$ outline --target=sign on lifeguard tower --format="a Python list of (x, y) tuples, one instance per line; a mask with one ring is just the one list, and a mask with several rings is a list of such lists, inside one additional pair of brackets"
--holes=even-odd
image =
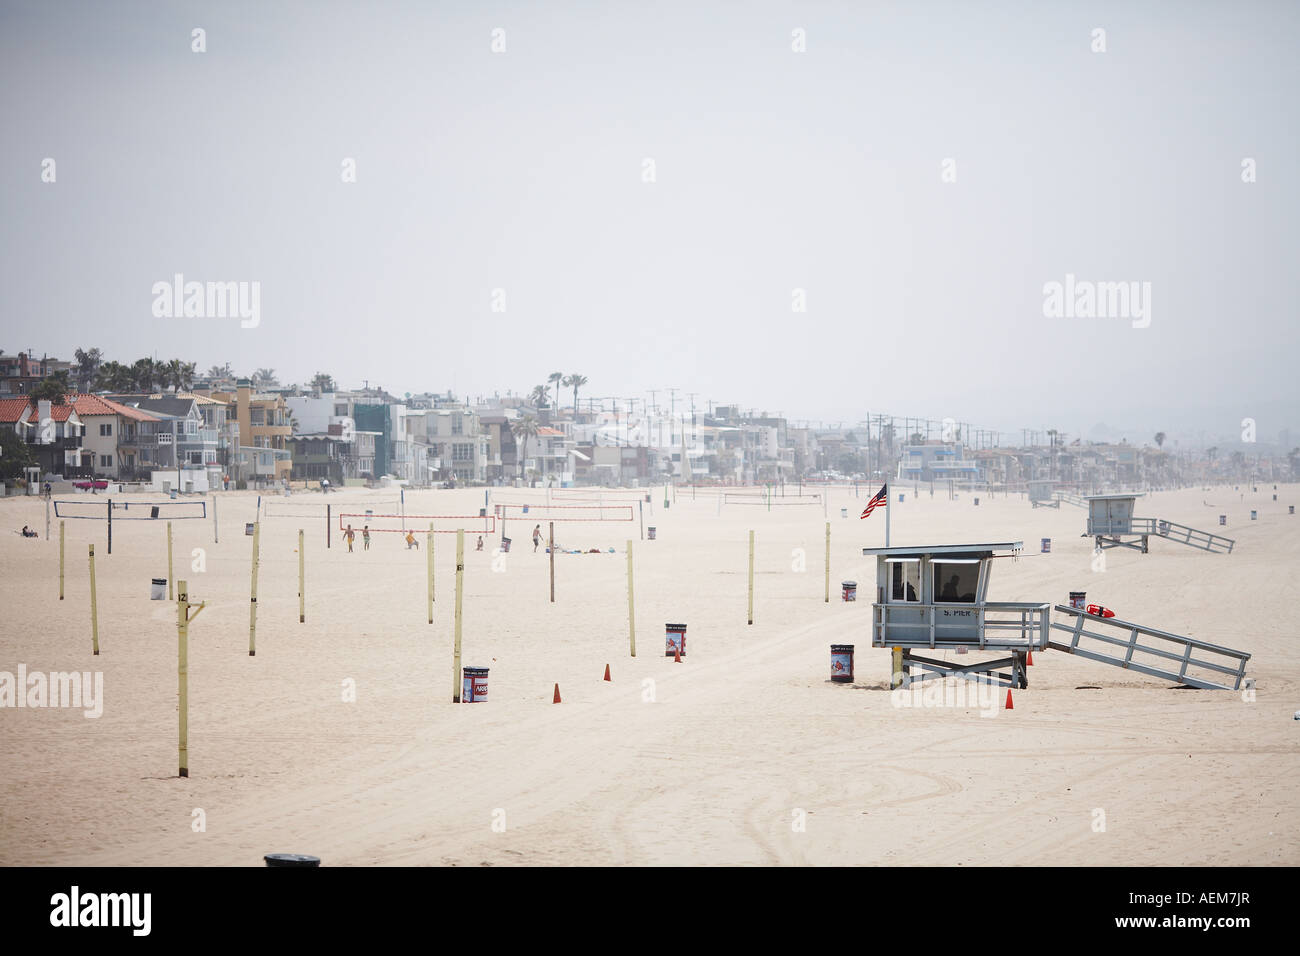
[[(994, 559), (1019, 558), (1023, 548), (1022, 542), (998, 543), (876, 548), (863, 548), (863, 555), (877, 557), (876, 594), (873, 606), (872, 647), (901, 648), (901, 659), (895, 663), (903, 684), (938, 676), (994, 679), (1011, 686), (1026, 687), (1025, 656), (1030, 650), (1046, 648), (1050, 635), (1049, 603), (989, 602), (986, 595)], [(918, 656), (911, 651), (922, 649), (944, 651), (957, 649), (1008, 652), (1012, 656), (962, 665)], [(912, 665), (918, 665), (922, 673), (914, 678), (911, 674)], [(997, 673), (997, 668), (1011, 666), (1011, 674)]]

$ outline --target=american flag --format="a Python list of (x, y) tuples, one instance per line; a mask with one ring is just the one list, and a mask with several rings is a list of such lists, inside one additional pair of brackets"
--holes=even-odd
[(867, 518), (877, 506), (887, 506), (887, 483), (880, 490), (869, 502), (860, 517), (862, 519)]

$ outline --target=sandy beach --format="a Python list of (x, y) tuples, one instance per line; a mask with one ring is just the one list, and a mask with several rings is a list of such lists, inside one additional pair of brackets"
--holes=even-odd
[[(0, 672), (103, 671), (102, 717), (69, 708), (0, 708), (0, 864), (260, 866), (265, 852), (309, 852), (328, 865), (670, 864), (1249, 865), (1300, 863), (1300, 659), (1294, 639), (1300, 517), (1286, 513), (1300, 485), (1159, 491), (1139, 500), (1138, 512), (1235, 537), (1233, 554), (1213, 554), (1155, 538), (1148, 554), (1109, 550), (1105, 572), (1095, 572), (1081, 508), (1033, 509), (1021, 495), (973, 498), (898, 485), (906, 500), (890, 505), (893, 545), (1024, 541), (1022, 559), (997, 561), (989, 599), (1063, 603), (1074, 589), (1132, 621), (1248, 651), (1257, 694), (1180, 689), (1167, 682), (1051, 651), (1036, 653), (1027, 689), (1015, 690), (1014, 709), (982, 717), (978, 707), (898, 709), (888, 693), (889, 651), (870, 648), (872, 562), (861, 549), (884, 545), (884, 513), (857, 520), (871, 490), (833, 489), (827, 502), (719, 503), (716, 492), (654, 489), (643, 518), (658, 540), (642, 540), (638, 520), (557, 524), (563, 547), (602, 552), (556, 555), (556, 603), (549, 603), (548, 555), (532, 548), (530, 519), (510, 520), (511, 553), (475, 552), (476, 521), (467, 522), (462, 663), (490, 668), (487, 703), (452, 704), (455, 534), (437, 534), (435, 621), (426, 623), (425, 557), (388, 532), (349, 554), (336, 527), (327, 551), (323, 495), (308, 492), (264, 502), (320, 509), (320, 516), (262, 520), (256, 657), (247, 654), (254, 493), (219, 493), (219, 544), (210, 519), (174, 521), (175, 574), (206, 607), (189, 629), (189, 778), (177, 777), (177, 605), (150, 599), (150, 578), (167, 576), (165, 523), (115, 520), (110, 557), (102, 520), (66, 520), (66, 600), (58, 601), (59, 520), (45, 540), (45, 502), (34, 498), (0, 501), (5, 624), (0, 631)], [(483, 490), (408, 492), (407, 515), (477, 515)], [(856, 644), (856, 682), (831, 684), (828, 645)], [(393, 500), (397, 492), (350, 490), (327, 497), (335, 514)], [(92, 657), (87, 545), (95, 544), (101, 656)], [(637, 656), (629, 656), (626, 545), (633, 538)], [(679, 664), (663, 654), (665, 622), (687, 623), (687, 657)], [(748, 530), (756, 531), (755, 622), (746, 625)], [(306, 532), (306, 623), (298, 623), (298, 528)], [(493, 502), (546, 502), (544, 490), (492, 489)], [(831, 602), (824, 602), (825, 522), (832, 524)], [(839, 601), (840, 581), (862, 584), (858, 603)], [(39, 541), (11, 534), (26, 523), (42, 532)]]

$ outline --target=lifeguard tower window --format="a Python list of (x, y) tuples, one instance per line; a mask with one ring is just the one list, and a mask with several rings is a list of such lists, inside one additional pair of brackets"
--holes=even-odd
[(902, 559), (888, 558), (890, 569), (890, 603), (919, 603), (921, 586), (920, 575), (920, 558)]
[(979, 572), (979, 559), (960, 559), (933, 563), (933, 590), (935, 603), (975, 603)]

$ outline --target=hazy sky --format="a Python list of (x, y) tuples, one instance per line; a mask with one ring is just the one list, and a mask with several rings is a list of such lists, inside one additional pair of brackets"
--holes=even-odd
[[(1251, 415), (1263, 441), (1300, 424), (1295, 277), (1300, 250), (1298, 3), (892, 2), (18, 3), (0, 0), (0, 268), (4, 350), (58, 354), (94, 346), (123, 362), (147, 354), (276, 371), (285, 384), (328, 370), (347, 388), (367, 380), (396, 392), (450, 389), (469, 396), (530, 389), (554, 369), (588, 375), (587, 396), (640, 396), (667, 387), (800, 418), (855, 421), (869, 410), (960, 419), (1001, 428), (1058, 427), (1075, 436), (1101, 421), (1141, 430), (1229, 432)], [(261, 282), (260, 325), (244, 330), (237, 319), (154, 317), (152, 285), (178, 273), (188, 280)], [(1044, 283), (1085, 280), (1150, 282), (1149, 327), (1126, 318), (1044, 317)], [(193, 28), (206, 30), (206, 53), (191, 52)], [(56, 160), (56, 183), (41, 182), (43, 159)], [(356, 183), (341, 181), (344, 158), (356, 160)], [(794, 289), (805, 289), (807, 312), (792, 312)], [(1253, 159), (1257, 182), (1243, 183), (1243, 159)], [(506, 312), (493, 312), (493, 289), (504, 289)]]

